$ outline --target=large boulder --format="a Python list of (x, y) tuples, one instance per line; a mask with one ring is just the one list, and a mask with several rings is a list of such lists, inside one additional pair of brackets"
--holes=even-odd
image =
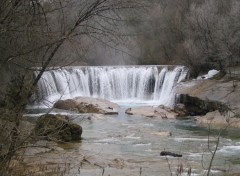
[(186, 115), (195, 115), (193, 116), (200, 115), (205, 115), (206, 113), (218, 110), (222, 112), (228, 111), (229, 109), (227, 105), (218, 101), (208, 100), (204, 100), (200, 98), (188, 95), (189, 94), (180, 94), (178, 98), (178, 103), (175, 109), (175, 110), (180, 112), (182, 110), (183, 113), (184, 111)]
[(177, 99), (179, 103), (185, 104), (187, 109), (190, 109), (193, 113), (193, 115), (203, 115), (209, 112), (217, 110), (221, 112), (226, 111), (230, 108), (232, 112), (234, 112), (236, 116), (240, 116), (240, 101), (239, 97), (240, 93), (240, 81), (234, 80), (230, 81), (226, 78), (219, 80), (192, 80), (179, 84), (175, 90), (175, 92), (179, 95)]
[(73, 99), (64, 100), (60, 100), (58, 101), (54, 104), (54, 108), (62, 109), (67, 110), (72, 110), (76, 111), (80, 113), (89, 113), (108, 114), (118, 114), (119, 107), (117, 104), (104, 99), (97, 98), (81, 97), (77, 97)]
[(179, 119), (184, 118), (189, 115), (189, 113), (184, 104), (179, 103), (175, 105), (173, 110), (171, 111), (175, 111), (173, 112), (177, 113), (177, 118)]
[(69, 99), (65, 100), (61, 100), (57, 101), (54, 105), (54, 107), (58, 109), (62, 109), (72, 111), (78, 111), (78, 105), (76, 101), (72, 99)]
[(67, 116), (59, 115), (60, 114), (54, 115), (50, 114), (46, 114), (39, 117), (36, 123), (35, 130), (35, 135), (43, 137), (49, 140), (52, 140), (62, 142), (67, 142), (77, 140), (81, 140), (82, 128), (80, 125), (70, 122), (68, 117)]
[(240, 128), (240, 118), (235, 118), (231, 116), (235, 114), (231, 114), (231, 112), (230, 112), (226, 114), (220, 113), (217, 109), (216, 111), (210, 112), (203, 116), (198, 117), (196, 118), (197, 124), (205, 126), (220, 127), (231, 127)]

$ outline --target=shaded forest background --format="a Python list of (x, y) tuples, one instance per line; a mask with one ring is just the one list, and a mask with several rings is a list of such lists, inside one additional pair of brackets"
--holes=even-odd
[[(137, 7), (145, 7), (133, 10), (123, 9), (119, 15), (112, 11), (112, 12), (105, 13), (86, 20), (85, 24), (81, 24), (75, 33), (67, 38), (55, 54), (50, 64), (52, 66), (79, 65), (115, 65), (138, 64), (183, 64), (189, 66), (192, 70), (193, 77), (211, 68), (223, 70), (227, 67), (239, 63), (240, 51), (240, 2), (235, 0), (142, 0), (130, 5)], [(2, 69), (8, 64), (28, 68), (36, 66), (42, 66), (44, 53), (48, 55), (51, 51), (45, 49), (52, 45), (56, 44), (73, 27), (76, 20), (79, 8), (83, 8), (82, 4), (86, 3), (86, 6), (95, 1), (81, 1), (81, 3), (76, 1), (51, 1), (51, 3), (44, 1), (32, 1), (32, 6), (30, 9), (25, 0), (15, 6), (13, 11), (8, 11), (10, 7), (2, 1), (0, 8), (1, 15), (0, 28), (0, 52)], [(128, 3), (132, 1), (126, 1), (123, 3)]]
[(193, 76), (197, 76), (201, 72), (214, 68), (221, 70), (223, 70), (227, 67), (235, 65), (239, 63), (240, 49), (240, 2), (237, 0), (177, 0), (154, 0), (150, 2), (155, 6), (149, 10), (149, 15), (145, 16), (144, 15), (140, 16), (140, 19), (144, 19), (136, 30), (139, 34), (143, 34), (137, 39), (141, 54), (138, 63), (143, 64), (184, 64), (190, 67), (192, 72)]

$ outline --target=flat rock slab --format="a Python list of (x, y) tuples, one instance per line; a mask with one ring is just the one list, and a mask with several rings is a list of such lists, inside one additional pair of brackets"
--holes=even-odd
[(157, 117), (155, 118), (170, 119), (176, 119), (178, 114), (174, 112), (167, 108), (159, 107), (146, 106), (144, 107), (130, 108), (125, 111), (125, 113), (129, 114), (130, 115), (138, 115), (152, 118)]
[(62, 109), (67, 110), (76, 111), (80, 113), (93, 113), (110, 115), (113, 114), (118, 114), (119, 108), (119, 107), (117, 104), (104, 99), (97, 98), (83, 97), (77, 97), (73, 99), (61, 100), (57, 101), (54, 105), (54, 108)]

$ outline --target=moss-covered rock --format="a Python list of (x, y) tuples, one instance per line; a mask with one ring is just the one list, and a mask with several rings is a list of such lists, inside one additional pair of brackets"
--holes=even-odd
[(80, 125), (70, 122), (68, 117), (67, 116), (59, 115), (60, 114), (55, 115), (49, 114), (47, 114), (40, 117), (39, 118), (36, 123), (35, 132), (36, 135), (39, 136), (43, 137), (49, 140), (56, 140), (62, 142), (67, 142), (77, 140), (81, 140), (82, 128)]

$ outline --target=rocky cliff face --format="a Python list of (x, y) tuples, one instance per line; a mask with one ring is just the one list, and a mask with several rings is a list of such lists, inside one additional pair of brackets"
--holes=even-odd
[(196, 114), (192, 115), (202, 115), (212, 111), (219, 110), (220, 112), (229, 111), (233, 112), (238, 117), (240, 113), (240, 81), (234, 81), (228, 81), (225, 79), (220, 80), (195, 80), (186, 82), (179, 85), (176, 91), (178, 95), (177, 102), (185, 104), (186, 108), (191, 109), (189, 110)]
[(188, 95), (189, 94), (180, 94), (177, 99), (177, 103), (180, 103), (185, 105), (185, 108), (187, 112), (187, 115), (204, 115), (209, 112), (213, 111), (218, 110), (221, 112), (224, 112), (229, 110), (229, 107), (225, 104), (221, 102), (210, 100), (204, 100), (200, 98)]

